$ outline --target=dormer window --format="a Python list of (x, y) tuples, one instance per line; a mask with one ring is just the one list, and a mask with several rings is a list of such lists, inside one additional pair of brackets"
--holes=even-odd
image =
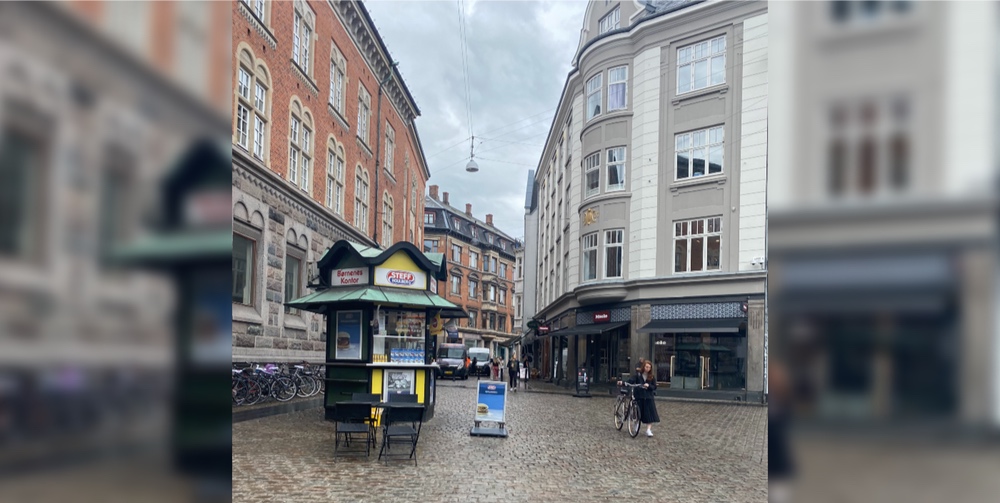
[(616, 6), (615, 9), (602, 18), (599, 23), (599, 34), (603, 34), (616, 29), (620, 28), (620, 7)]

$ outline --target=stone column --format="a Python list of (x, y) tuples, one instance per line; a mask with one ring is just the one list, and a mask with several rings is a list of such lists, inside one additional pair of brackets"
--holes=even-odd
[(566, 386), (571, 386), (575, 385), (576, 371), (578, 363), (578, 349), (577, 336), (567, 336), (567, 355), (565, 365), (564, 363), (565, 369), (563, 385)]
[(630, 358), (627, 372), (631, 374), (638, 363), (640, 359), (652, 359), (650, 340), (651, 342), (651, 334), (647, 333), (641, 333), (637, 331), (651, 321), (651, 306), (648, 304), (631, 306), (631, 313), (629, 351)]
[(747, 364), (746, 387), (748, 394), (747, 400), (759, 401), (763, 400), (764, 380), (764, 310), (765, 304), (763, 299), (748, 300), (747, 335)]

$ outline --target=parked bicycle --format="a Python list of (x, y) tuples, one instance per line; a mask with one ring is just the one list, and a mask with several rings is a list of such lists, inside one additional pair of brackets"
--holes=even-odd
[(640, 412), (637, 403), (634, 398), (634, 389), (641, 386), (641, 384), (631, 384), (623, 382), (615, 407), (614, 422), (616, 429), (621, 430), (626, 423), (628, 424), (628, 432), (632, 438), (637, 437), (640, 429)]
[(244, 364), (234, 364), (232, 370), (232, 398), (234, 406), (253, 405), (272, 399), (282, 402), (286, 402), (297, 396), (301, 398), (313, 397), (325, 391), (325, 367), (321, 365), (311, 365), (304, 361), (299, 364), (263, 364), (256, 363)]

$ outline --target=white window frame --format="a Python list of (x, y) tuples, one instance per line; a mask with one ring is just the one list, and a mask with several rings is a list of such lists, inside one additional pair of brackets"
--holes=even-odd
[(470, 279), (468, 283), (468, 289), (469, 293), (468, 298), (471, 299), (476, 299), (478, 294), (477, 289), (479, 284), (477, 280)]
[[(592, 232), (581, 237), (582, 245), (582, 258), (581, 265), (582, 269), (581, 274), (582, 281), (592, 281), (598, 279), (598, 272), (600, 267), (598, 243), (598, 232)], [(588, 255), (592, 253), (594, 257), (593, 277), (588, 277)]]
[[(673, 254), (675, 258), (673, 269), (674, 274), (702, 273), (721, 270), (723, 248), (722, 235), (722, 220), (721, 216), (710, 217), (678, 221), (674, 221)], [(697, 238), (702, 240), (702, 254), (701, 261), (703, 269), (698, 270), (691, 270), (692, 244)], [(709, 267), (708, 258), (709, 242), (710, 238), (717, 238), (719, 243), (719, 263), (714, 267)], [(685, 270), (679, 272), (676, 266), (677, 244), (682, 241), (686, 242), (686, 257)]]
[(390, 247), (393, 243), (393, 230), (394, 208), (394, 201), (391, 195), (386, 192), (383, 195), (383, 217), (382, 233), (383, 231), (382, 243), (385, 248)]
[[(586, 120), (589, 121), (600, 116), (602, 112), (603, 98), (602, 93), (603, 73), (599, 72), (590, 78), (586, 84)], [(591, 105), (592, 98), (596, 98), (596, 112)]]
[(369, 187), (369, 178), (366, 171), (359, 166), (356, 169), (355, 210), (354, 217), (354, 226), (363, 232), (367, 232), (368, 218), (367, 219), (369, 199), (368, 193)]
[[(709, 176), (725, 175), (725, 129), (723, 125), (717, 125), (708, 128), (680, 133), (675, 135), (674, 170), (674, 179), (678, 181)], [(705, 171), (702, 175), (694, 175), (694, 157), (697, 151), (704, 151)], [(687, 175), (682, 177), (679, 172), (680, 164), (679, 158), (681, 152), (686, 152), (688, 168)], [(719, 171), (714, 173), (710, 172), (713, 153), (717, 153), (720, 163)]]
[(470, 265), (469, 263), (470, 268), (478, 268), (479, 257), (478, 253), (471, 250), (470, 251)]
[(357, 135), (365, 145), (369, 145), (369, 122), (371, 113), (370, 110), (370, 93), (363, 87), (359, 87), (359, 97), (358, 120)]
[(331, 106), (338, 112), (343, 113), (343, 99), (344, 73), (340, 67), (335, 61), (331, 60), (330, 85), (330, 92), (329, 101)]
[(236, 122), (236, 132), (237, 144), (244, 149), (248, 149), (249, 109), (242, 103), (238, 103), (237, 107)]
[(461, 277), (457, 275), (451, 275), (451, 286), (450, 293), (455, 296), (461, 296)]
[(293, 60), (307, 76), (311, 76), (311, 47), (313, 40), (313, 35), (314, 31), (308, 20), (313, 16), (304, 16), (300, 11), (300, 3), (296, 1), (293, 23)]
[(427, 225), (433, 225), (434, 223), (434, 217), (433, 213), (425, 213), (424, 216), (424, 224)]
[(600, 19), (599, 24), (599, 35), (620, 28), (620, 6), (616, 6), (615, 9), (610, 12)]
[[(622, 278), (624, 273), (623, 267), (624, 255), (624, 229), (612, 229), (603, 231), (605, 235), (604, 250), (605, 259), (604, 264), (604, 278)], [(617, 274), (612, 274), (609, 270), (609, 261), (612, 256), (612, 251), (617, 248), (617, 255), (618, 259)]]
[[(607, 192), (620, 191), (625, 190), (625, 178), (627, 173), (626, 166), (626, 146), (608, 148), (605, 153), (605, 157), (607, 160), (607, 167), (606, 171), (607, 175), (605, 190)], [(612, 170), (616, 171), (618, 175), (619, 183), (613, 185), (611, 182), (611, 176)]]
[[(676, 52), (677, 96), (697, 91), (726, 83), (726, 36), (723, 35), (678, 48)], [(704, 63), (704, 80), (703, 85), (699, 85), (698, 65)], [(721, 71), (721, 80), (712, 80), (717, 74), (713, 69)]]
[[(584, 181), (585, 197), (590, 197), (600, 193), (601, 181), (600, 170), (602, 153), (599, 151), (587, 156), (584, 160), (584, 166), (585, 172)], [(597, 181), (597, 186), (592, 188), (590, 186), (590, 178), (593, 174)]]
[(384, 167), (391, 174), (395, 173), (394, 172), (393, 162), (395, 149), (395, 132), (387, 120), (386, 123), (386, 137)]
[[(627, 85), (628, 75), (628, 65), (611, 68), (608, 71), (608, 95), (607, 112), (627, 109), (628, 105), (628, 89)], [(622, 103), (618, 106), (612, 106), (612, 90), (615, 86), (619, 86), (623, 88), (622, 97)]]
[(238, 95), (246, 100), (250, 100), (250, 90), (253, 79), (248, 71), (240, 65), (238, 72)]
[(454, 244), (452, 246), (452, 261), (456, 263), (460, 263), (462, 254), (462, 246)]

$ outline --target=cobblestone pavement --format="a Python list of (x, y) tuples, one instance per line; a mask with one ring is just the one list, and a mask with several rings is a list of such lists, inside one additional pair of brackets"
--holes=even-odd
[(512, 393), (508, 403), (508, 439), (470, 437), (475, 401), (475, 381), (438, 384), (436, 417), (424, 424), (418, 448), (419, 466), (396, 460), (387, 466), (377, 462), (377, 452), (368, 459), (334, 458), (333, 425), (323, 420), (321, 408), (233, 424), (233, 489), (235, 502), (379, 501), (556, 502), (594, 502), (636, 498), (658, 502), (765, 502), (767, 498), (766, 409), (762, 407), (658, 401), (657, 406), (662, 422), (654, 427), (654, 438), (642, 434), (634, 439), (613, 427), (613, 397), (582, 398), (540, 393)]

